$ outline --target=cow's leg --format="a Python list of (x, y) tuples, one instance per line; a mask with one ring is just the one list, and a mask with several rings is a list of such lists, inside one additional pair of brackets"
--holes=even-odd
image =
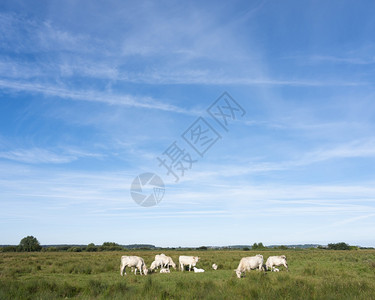
[(184, 271), (184, 266), (181, 262), (180, 264), (180, 270), (183, 271)]
[(288, 271), (288, 267), (287, 263), (284, 263), (284, 267), (285, 266), (287, 271)]
[[(145, 265), (141, 264), (141, 265), (139, 265), (140, 275), (142, 275), (142, 269), (143, 269), (143, 267)], [(144, 276), (145, 274), (143, 274)], [(143, 272), (143, 273), (145, 273)]]
[(189, 273), (191, 270), (191, 264), (189, 264)]
[[(120, 271), (120, 275), (123, 276), (124, 267), (125, 267), (121, 262)], [(126, 273), (125, 274), (126, 276)]]

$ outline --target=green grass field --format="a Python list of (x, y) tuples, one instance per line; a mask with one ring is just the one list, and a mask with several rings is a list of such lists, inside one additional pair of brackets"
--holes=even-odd
[[(121, 255), (137, 255), (144, 258), (148, 267), (153, 260), (154, 256), (160, 252), (152, 251), (104, 252), (93, 253), (85, 252), (78, 253), (64, 252), (12, 253), (0, 253), (0, 299), (59, 299), (63, 298), (90, 299), (375, 299), (375, 250), (339, 251), (315, 250), (245, 251), (162, 251), (167, 255), (171, 256), (177, 264), (179, 255), (199, 255), (200, 260), (197, 266), (207, 271), (203, 273), (183, 272), (172, 270), (170, 274), (155, 273), (146, 276), (134, 275), (127, 269), (127, 276), (121, 277), (119, 268)], [(268, 256), (286, 254), (290, 270), (288, 273), (281, 266), (280, 273), (252, 271), (239, 280), (233, 271), (237, 266), (241, 257), (254, 255), (258, 253), (263, 254), (265, 261)], [(218, 264), (219, 268), (216, 272), (211, 269), (212, 262)]]

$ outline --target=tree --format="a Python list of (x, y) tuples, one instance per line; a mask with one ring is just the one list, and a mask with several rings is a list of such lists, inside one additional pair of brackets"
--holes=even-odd
[(199, 250), (208, 250), (208, 248), (206, 246), (202, 246), (197, 249)]
[(40, 251), (42, 248), (39, 242), (35, 237), (31, 236), (27, 236), (20, 241), (19, 247), (20, 251), (32, 252), (33, 251)]
[(350, 246), (347, 244), (343, 242), (339, 243), (334, 243), (328, 244), (328, 249), (331, 250), (350, 250)]
[(253, 250), (261, 250), (265, 249), (265, 247), (261, 241), (260, 243), (256, 244), (258, 243), (254, 243), (252, 247)]
[(277, 249), (284, 250), (288, 250), (288, 247), (284, 245), (281, 245), (277, 247)]
[(86, 251), (90, 252), (94, 252), (98, 251), (98, 247), (96, 247), (94, 243), (91, 243), (86, 247)]
[(123, 250), (123, 247), (116, 243), (112, 242), (105, 242), (99, 247), (100, 251), (119, 251)]

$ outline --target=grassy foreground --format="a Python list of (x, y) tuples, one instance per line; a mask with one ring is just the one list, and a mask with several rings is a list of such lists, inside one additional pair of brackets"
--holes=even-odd
[[(59, 299), (63, 298), (94, 299), (261, 299), (375, 299), (375, 250), (339, 251), (315, 250), (281, 250), (272, 251), (162, 251), (167, 255), (171, 256), (177, 264), (179, 255), (198, 255), (200, 260), (197, 266), (205, 269), (206, 273), (181, 272), (172, 270), (170, 274), (155, 273), (147, 276), (134, 275), (127, 270), (127, 276), (121, 277), (119, 270), (121, 255), (137, 255), (144, 258), (148, 267), (157, 251), (105, 252), (91, 253), (87, 252), (77, 253), (64, 252), (16, 253), (0, 253), (0, 299)], [(279, 273), (251, 271), (245, 278), (237, 279), (234, 270), (237, 266), (241, 257), (254, 255), (258, 253), (263, 254), (265, 261), (268, 256), (286, 254), (290, 270), (288, 273), (281, 267)], [(218, 264), (219, 269), (214, 272), (211, 268), (212, 263)]]

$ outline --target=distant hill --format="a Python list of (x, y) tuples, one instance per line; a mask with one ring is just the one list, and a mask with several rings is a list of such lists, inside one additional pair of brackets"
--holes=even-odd
[(133, 244), (129, 245), (120, 245), (127, 249), (136, 249), (147, 248), (154, 249), (156, 248), (155, 245), (147, 244)]
[[(316, 248), (322, 245), (316, 244), (297, 244), (295, 245), (283, 245), (284, 246), (288, 247), (289, 248), (303, 248), (301, 249), (310, 248)], [(274, 248), (282, 246), (282, 245), (273, 245), (269, 245), (265, 247), (270, 248)]]

